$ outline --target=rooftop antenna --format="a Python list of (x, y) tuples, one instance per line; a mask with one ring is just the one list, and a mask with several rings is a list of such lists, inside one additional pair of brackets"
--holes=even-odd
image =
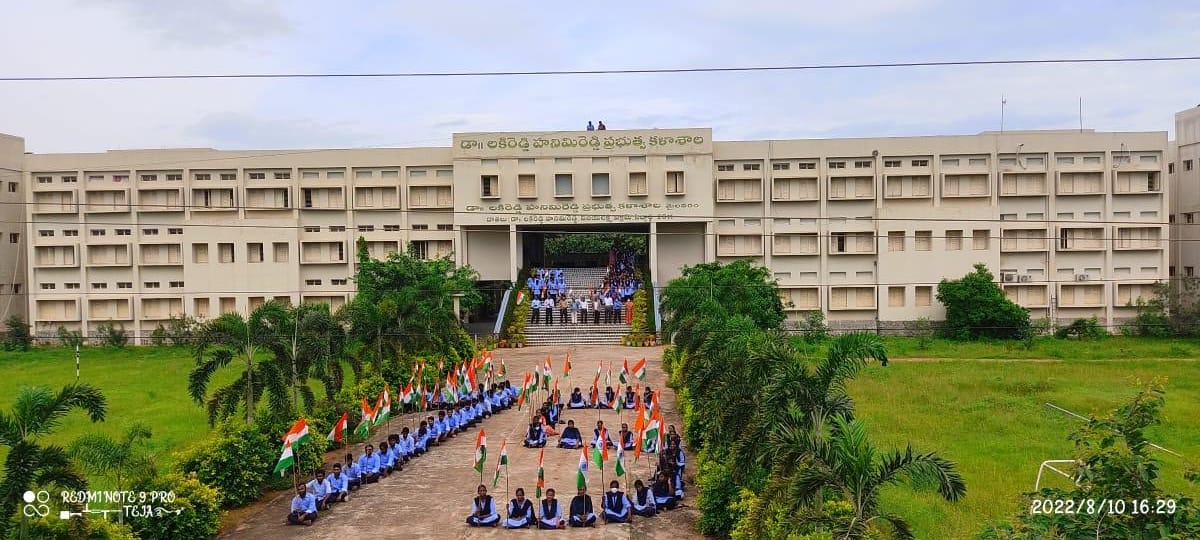
[(1000, 134), (1003, 134), (1005, 125), (1005, 118), (1006, 100), (1006, 96), (1002, 94), (1001, 105), (1000, 128)]
[(1078, 101), (1079, 105), (1078, 112), (1079, 110), (1079, 128), (1081, 134), (1084, 130), (1083, 126), (1082, 103), (1082, 97), (1080, 96)]

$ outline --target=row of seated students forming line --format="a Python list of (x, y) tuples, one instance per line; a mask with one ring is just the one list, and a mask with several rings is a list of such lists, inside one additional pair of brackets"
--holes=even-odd
[(365, 444), (363, 453), (356, 461), (351, 453), (346, 454), (344, 467), (340, 462), (332, 465), (332, 474), (327, 476), (324, 469), (315, 469), (313, 480), (296, 486), (296, 494), (292, 500), (287, 520), (288, 524), (311, 526), (320, 511), (328, 510), (331, 504), (348, 501), (350, 492), (403, 470), (403, 464), (430, 451), (435, 446), (474, 426), (484, 419), (511, 407), (516, 401), (516, 389), (506, 382), (493, 385), (485, 394), (480, 384), (480, 391), (462, 395), (459, 401), (439, 411), (436, 418), (432, 415), (421, 421), (414, 433), (405, 425), (399, 434), (390, 434), (385, 441), (380, 441), (377, 453), (372, 443)]
[[(503, 526), (508, 529), (520, 529), (534, 527), (545, 530), (562, 529), (568, 527), (594, 527), (597, 520), (594, 503), (585, 486), (580, 488), (567, 506), (565, 515), (553, 488), (548, 489), (536, 509), (533, 501), (526, 499), (524, 489), (519, 487), (515, 491), (515, 496), (507, 505), (507, 517), (503, 521)], [(609, 491), (601, 495), (601, 514), (606, 524), (631, 522), (634, 515), (650, 518), (660, 512), (677, 508), (676, 499), (670, 493), (666, 473), (658, 475), (652, 486), (648, 488), (641, 479), (635, 481), (632, 499), (621, 490), (619, 481), (613, 479), (609, 484)], [(486, 486), (480, 484), (477, 489), (477, 496), (472, 500), (471, 513), (466, 520), (466, 524), (477, 527), (495, 527), (501, 525), (501, 519), (492, 496), (488, 495)]]

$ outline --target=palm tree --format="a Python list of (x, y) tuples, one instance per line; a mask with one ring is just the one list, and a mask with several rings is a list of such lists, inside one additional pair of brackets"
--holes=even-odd
[(9, 517), (14, 515), (23, 495), (30, 487), (55, 485), (65, 489), (86, 489), (86, 479), (75, 470), (62, 447), (55, 445), (41, 446), (38, 439), (51, 433), (68, 413), (75, 409), (83, 410), (92, 422), (104, 421), (107, 401), (98, 389), (86, 384), (68, 384), (56, 394), (47, 387), (22, 387), (18, 392), (11, 412), (0, 412), (0, 443), (9, 449), (4, 466), (4, 476), (0, 483), (0, 511), (4, 512), (0, 524), (0, 533), (10, 526)]
[[(108, 476), (113, 479), (117, 491), (124, 491), (128, 480), (152, 477), (156, 471), (152, 457), (143, 451), (142, 443), (151, 438), (152, 434), (148, 426), (140, 423), (133, 423), (118, 441), (101, 433), (91, 433), (78, 438), (70, 447), (69, 454), (78, 461), (87, 472), (102, 476)], [(118, 513), (119, 522), (123, 523), (123, 515)]]
[[(197, 334), (193, 352), (197, 364), (189, 376), (189, 394), (197, 403), (206, 405), (210, 424), (233, 415), (239, 406), (244, 406), (246, 423), (253, 422), (255, 409), (265, 390), (271, 406), (277, 410), (287, 410), (289, 405), (287, 376), (280, 372), (279, 366), (264, 353), (278, 347), (281, 340), (280, 325), (286, 318), (286, 307), (272, 300), (257, 308), (245, 319), (238, 313), (227, 313), (201, 326)], [(243, 370), (239, 379), (209, 394), (208, 387), (216, 371), (235, 362), (239, 361)]]
[(315, 399), (312, 391), (306, 383), (310, 375), (317, 377), (323, 384), (327, 400), (332, 399), (342, 385), (343, 375), (339, 360), (343, 339), (344, 331), (330, 313), (328, 306), (321, 304), (306, 304), (285, 310), (278, 326), (283, 338), (272, 346), (277, 361), (289, 372), (293, 406), (303, 404), (304, 412), (311, 413)]
[(879, 498), (882, 488), (908, 479), (917, 489), (936, 485), (937, 492), (947, 501), (954, 502), (966, 495), (966, 485), (953, 463), (933, 453), (917, 454), (910, 445), (903, 450), (881, 451), (870, 443), (864, 426), (860, 422), (834, 415), (822, 435), (814, 437), (809, 429), (783, 429), (765, 445), (781, 454), (776, 466), (776, 479), (782, 489), (771, 492), (778, 501), (791, 501), (794, 506), (819, 507), (825, 494), (832, 494), (849, 503), (853, 509), (853, 516), (834, 533), (840, 538), (861, 539), (880, 521), (888, 522), (896, 538), (911, 539), (913, 535), (907, 523), (901, 516), (881, 511)]

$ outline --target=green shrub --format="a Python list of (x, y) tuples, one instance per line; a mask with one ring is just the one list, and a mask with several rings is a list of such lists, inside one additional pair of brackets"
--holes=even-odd
[(123, 348), (128, 344), (129, 336), (122, 324), (109, 321), (103, 323), (98, 326), (97, 331), (100, 335), (101, 342), (107, 346), (117, 348)]
[(974, 271), (957, 280), (942, 279), (937, 288), (937, 300), (946, 307), (946, 319), (943, 327), (947, 336), (954, 339), (978, 339), (983, 338), (1016, 339), (1024, 338), (1030, 334), (1031, 325), (1028, 311), (1009, 300), (985, 264), (975, 264)]
[(277, 439), (269, 439), (253, 427), (234, 421), (225, 421), (211, 436), (182, 455), (178, 461), (178, 468), (181, 472), (194, 474), (202, 482), (217, 489), (220, 495), (219, 500), (222, 508), (239, 507), (254, 501), (260, 496), (262, 484), (277, 461), (281, 443), (276, 445)]
[(1067, 326), (1059, 328), (1055, 333), (1055, 337), (1059, 339), (1066, 339), (1072, 337), (1076, 337), (1080, 339), (1095, 339), (1105, 337), (1109, 335), (1107, 331), (1099, 324), (1097, 318), (1094, 316), (1087, 319), (1076, 319)]
[(70, 330), (60, 324), (56, 331), (60, 343), (70, 348), (80, 347), (84, 345), (85, 341), (81, 332), (77, 330)]
[(214, 537), (218, 530), (220, 514), (219, 490), (206, 485), (194, 477), (177, 474), (170, 474), (140, 484), (134, 490), (143, 491), (168, 491), (174, 493), (175, 501), (160, 505), (168, 510), (182, 510), (177, 513), (165, 513), (160, 516), (135, 517), (130, 519), (130, 524), (137, 536), (143, 540), (206, 540)]
[(926, 350), (931, 346), (934, 334), (934, 327), (931, 321), (928, 317), (921, 317), (913, 322), (911, 329), (911, 333), (917, 340), (917, 348), (920, 350)]
[[(52, 514), (46, 517), (29, 521), (27, 525), (27, 538), (41, 540), (137, 540), (129, 526), (119, 524), (114, 521), (108, 521), (102, 518), (80, 517), (73, 517), (68, 520), (60, 519), (58, 515)], [(14, 540), (21, 539), (21, 528), (19, 524), (10, 528), (8, 538)]]
[(729, 466), (708, 456), (706, 452), (701, 452), (697, 459), (698, 463), (697, 485), (698, 491), (697, 506), (701, 513), (697, 526), (702, 533), (724, 537), (729, 535), (738, 521), (737, 507), (733, 504), (738, 500), (740, 489), (732, 477), (732, 472)]
[(817, 311), (806, 312), (804, 319), (799, 324), (799, 331), (806, 343), (811, 344), (818, 343), (826, 340), (829, 336), (829, 329), (825, 321), (825, 318), (822, 311)]
[(25, 351), (29, 350), (33, 342), (32, 336), (30, 331), (31, 327), (20, 317), (16, 315), (11, 315), (5, 322), (6, 330), (3, 345), (3, 349), (7, 351)]

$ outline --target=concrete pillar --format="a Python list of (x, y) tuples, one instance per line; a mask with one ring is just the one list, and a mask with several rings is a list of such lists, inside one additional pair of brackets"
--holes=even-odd
[(714, 231), (714, 220), (709, 220), (704, 223), (704, 262), (708, 263), (716, 261), (716, 237)]
[(519, 269), (517, 265), (517, 229), (516, 225), (509, 225), (509, 257), (510, 281), (515, 283), (518, 278)]
[(657, 285), (659, 272), (658, 266), (657, 225), (656, 221), (650, 221), (649, 226), (649, 239), (648, 246), (650, 273), (650, 282)]

